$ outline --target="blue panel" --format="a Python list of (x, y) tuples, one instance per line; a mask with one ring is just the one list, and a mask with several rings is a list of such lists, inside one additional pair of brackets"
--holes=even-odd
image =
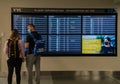
[(47, 16), (41, 15), (14, 15), (14, 23), (13, 27), (16, 29), (18, 29), (19, 33), (24, 34), (28, 33), (27, 32), (27, 25), (31, 23), (35, 25), (36, 29), (36, 31), (37, 31), (41, 34), (47, 34)]
[(76, 16), (78, 15), (74, 16), (76, 15), (72, 16), (49, 16), (49, 34), (81, 34), (81, 16)]
[(114, 15), (104, 15), (100, 16), (102, 15), (96, 16), (97, 15), (94, 15), (90, 16), (83, 16), (83, 27), (82, 31), (83, 29), (83, 34), (92, 34), (90, 35), (99, 34), (97, 35), (102, 34), (115, 34), (116, 24), (116, 16)]
[(65, 54), (81, 54), (81, 36), (79, 35), (49, 35), (49, 52), (56, 53), (54, 54), (59, 53), (65, 52), (63, 53)]

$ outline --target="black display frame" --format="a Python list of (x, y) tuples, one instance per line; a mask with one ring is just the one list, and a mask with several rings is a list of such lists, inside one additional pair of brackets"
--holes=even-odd
[[(41, 55), (44, 57), (49, 56), (47, 57), (51, 56), (49, 57), (53, 56), (51, 57), (55, 56), (56, 58), (56, 56), (60, 57), (67, 56), (68, 58), (68, 56), (87, 57), (85, 56), (90, 57), (94, 57), (92, 56), (99, 57), (116, 57), (117, 55), (117, 16), (118, 16), (115, 8), (24, 8), (14, 7), (12, 8), (11, 9), (11, 29), (14, 29), (13, 26), (14, 28), (13, 23), (14, 25), (13, 17), (15, 14), (20, 15), (47, 15), (45, 16), (52, 15), (81, 15), (79, 16), (83, 17), (83, 15), (114, 15), (116, 16), (116, 20), (115, 24), (116, 22), (115, 33), (116, 31), (115, 36), (115, 45), (116, 43), (115, 51), (116, 49), (115, 54), (82, 54), (82, 35), (83, 35), (85, 34), (81, 34), (81, 54), (57, 54), (59, 53), (53, 54), (49, 54), (49, 53)], [(82, 22), (82, 19), (81, 20)], [(82, 24), (81, 25), (82, 27)]]

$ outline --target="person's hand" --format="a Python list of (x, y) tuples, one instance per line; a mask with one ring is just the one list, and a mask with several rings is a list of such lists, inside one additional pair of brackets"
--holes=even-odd
[(7, 62), (9, 59), (7, 56), (6, 58)]
[(27, 57), (23, 57), (22, 60), (22, 62), (24, 62), (26, 58)]

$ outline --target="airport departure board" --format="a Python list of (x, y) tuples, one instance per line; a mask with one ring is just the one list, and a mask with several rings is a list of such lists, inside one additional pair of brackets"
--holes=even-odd
[[(37, 32), (41, 35), (45, 43), (45, 51), (43, 55), (44, 56), (117, 56), (117, 13), (116, 9), (111, 8), (109, 9), (64, 9), (57, 8), (59, 9), (49, 8), (12, 8), (11, 12), (12, 16), (12, 29), (18, 29), (19, 33), (20, 33), (21, 37), (25, 42), (26, 40), (26, 35), (28, 34), (27, 29), (27, 25), (31, 23), (35, 25), (35, 28)], [(102, 51), (109, 50), (108, 48), (105, 48), (105, 50), (103, 50), (103, 47), (105, 47), (105, 44), (104, 40), (106, 37), (110, 38), (110, 42), (109, 44), (112, 51), (108, 51), (108, 53), (103, 53)]]
[(115, 34), (116, 32), (115, 27), (116, 29), (116, 15), (92, 15), (90, 16), (83, 16), (83, 34), (92, 34), (90, 35), (99, 34), (97, 35), (102, 34)]

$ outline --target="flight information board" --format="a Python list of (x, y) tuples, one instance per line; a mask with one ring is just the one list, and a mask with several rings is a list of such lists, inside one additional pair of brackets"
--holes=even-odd
[(90, 35), (99, 34), (97, 35), (102, 34), (115, 34), (116, 32), (115, 27), (116, 29), (116, 16), (114, 15), (90, 15), (92, 16), (88, 15), (90, 16), (83, 16), (83, 34), (92, 34)]
[(26, 34), (27, 32), (27, 24), (32, 23), (36, 26), (36, 30), (42, 34), (47, 34), (47, 16), (43, 15), (42, 16), (38, 15), (21, 15), (15, 14), (13, 17), (13, 24), (14, 22), (13, 27), (16, 28), (17, 28), (20, 34)]
[(82, 36), (78, 35), (50, 35), (49, 38), (49, 52), (51, 53), (64, 54), (62, 53), (67, 54), (81, 54), (81, 38), (80, 37)]
[[(12, 12), (11, 10), (12, 16), (12, 29), (18, 29), (19, 32), (21, 36), (25, 43), (26, 37), (27, 33), (28, 35), (27, 26), (29, 24), (34, 24), (35, 26), (36, 31), (40, 34), (45, 42), (45, 54), (44, 52), (43, 56), (116, 56), (117, 54), (117, 14), (116, 9), (111, 8), (109, 9), (61, 9), (37, 8), (12, 8)], [(103, 53), (102, 50), (105, 45), (105, 41), (104, 43), (106, 37), (109, 37), (110, 39), (110, 48), (113, 50), (109, 53)], [(108, 50), (110, 49), (105, 49)]]
[(63, 15), (65, 16), (59, 16), (61, 15), (57, 16), (56, 15), (54, 16), (49, 16), (49, 34), (81, 34), (81, 16), (76, 16), (78, 15), (74, 16), (76, 15), (72, 16), (67, 16)]

